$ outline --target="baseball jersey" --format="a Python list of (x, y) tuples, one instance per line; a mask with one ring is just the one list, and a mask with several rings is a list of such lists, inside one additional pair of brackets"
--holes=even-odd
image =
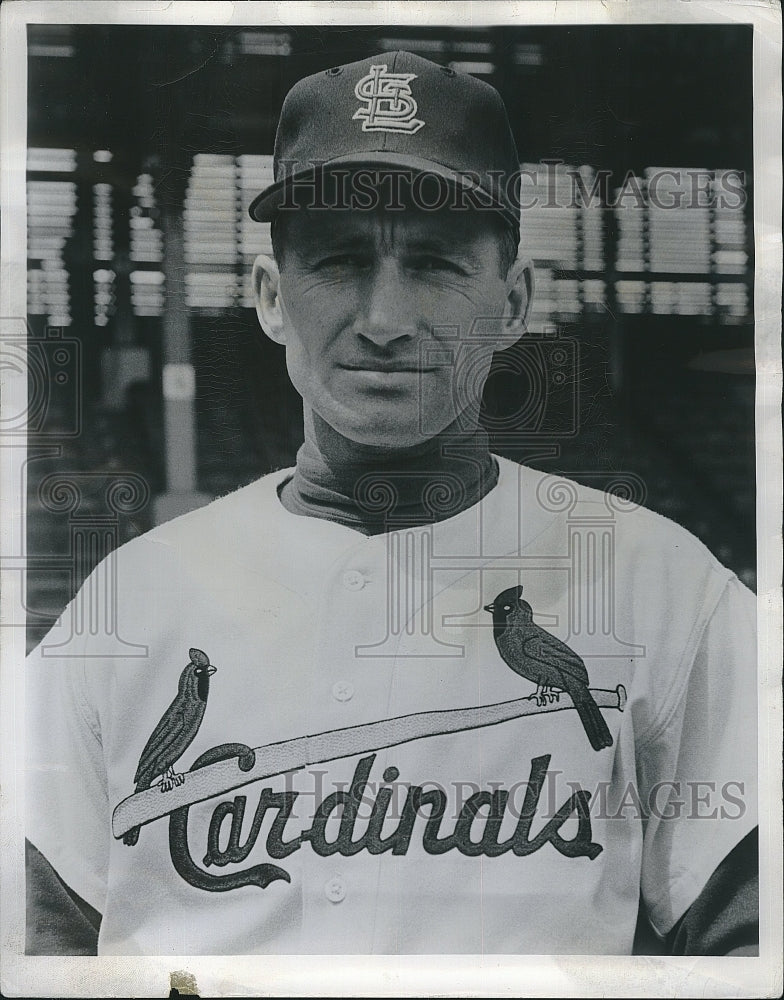
[[(27, 663), (28, 746), (28, 837), (72, 889), (103, 914), (98, 954), (511, 953), (629, 954), (640, 900), (660, 934), (674, 926), (724, 857), (756, 824), (756, 649), (754, 596), (689, 533), (665, 518), (601, 492), (499, 458), (499, 481), (480, 503), (434, 524), (366, 536), (337, 523), (288, 513), (276, 493), (293, 470), (279, 471), (128, 543), (99, 565)], [(585, 689), (598, 707), (611, 739), (592, 738), (575, 706)], [(553, 682), (553, 665), (588, 674), (569, 694)], [(517, 598), (531, 613), (498, 617)]]

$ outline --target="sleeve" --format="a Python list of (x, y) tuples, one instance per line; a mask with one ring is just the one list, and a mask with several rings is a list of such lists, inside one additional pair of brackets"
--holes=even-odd
[(759, 880), (758, 831), (756, 827), (725, 858), (711, 876), (699, 896), (663, 939), (654, 932), (642, 907), (639, 913), (633, 951), (635, 955), (759, 956)]
[(110, 829), (110, 821), (106, 774), (97, 711), (88, 693), (85, 653), (73, 644), (67, 646), (70, 655), (57, 655), (66, 645), (62, 639), (69, 633), (72, 604), (49, 634), (27, 659), (25, 673), (26, 731), (26, 776), (25, 787), (27, 838), (49, 862), (63, 882), (94, 909), (102, 913), (105, 905)]
[(60, 878), (41, 853), (28, 840), (25, 845), (26, 875), (26, 954), (46, 956), (59, 955), (96, 955), (101, 915), (75, 894)]
[(756, 828), (733, 849), (716, 870), (697, 899), (667, 936), (668, 953), (674, 955), (736, 955), (757, 956), (759, 952), (759, 879), (758, 832)]
[(641, 887), (643, 904), (654, 929), (663, 938), (696, 900), (719, 865), (757, 824), (757, 723), (756, 598), (734, 576), (727, 583), (703, 629), (696, 652), (673, 707), (637, 750), (638, 778), (644, 802), (649, 804), (643, 837)]

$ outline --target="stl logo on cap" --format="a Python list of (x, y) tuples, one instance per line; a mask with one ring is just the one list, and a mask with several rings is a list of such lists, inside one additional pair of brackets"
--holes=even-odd
[(369, 73), (358, 81), (355, 88), (355, 96), (361, 101), (366, 102), (366, 106), (358, 108), (353, 116), (353, 120), (362, 120), (362, 131), (377, 131), (400, 132), (412, 134), (418, 131), (426, 122), (415, 117), (418, 109), (409, 85), (412, 80), (416, 79), (417, 74), (407, 73), (388, 73), (386, 64), (371, 66)]

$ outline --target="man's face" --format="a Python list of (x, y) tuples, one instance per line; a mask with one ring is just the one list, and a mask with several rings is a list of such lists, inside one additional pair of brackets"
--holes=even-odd
[[(491, 220), (472, 211), (299, 211), (288, 217), (276, 301), (278, 329), (273, 333), (262, 315), (265, 330), (285, 345), (289, 377), (307, 405), (341, 435), (365, 445), (398, 448), (414, 446), (438, 434), (462, 413), (475, 418), (493, 354), (502, 339), (503, 319), (515, 279), (501, 274), (499, 229)], [(497, 318), (495, 323), (481, 323), (479, 333), (474, 328), (475, 319)]]

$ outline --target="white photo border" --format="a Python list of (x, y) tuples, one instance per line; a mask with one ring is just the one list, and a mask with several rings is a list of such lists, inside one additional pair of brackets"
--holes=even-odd
[[(10, 0), (1, 11), (2, 105), (0, 119), (2, 239), (0, 261), (0, 315), (3, 337), (13, 320), (26, 315), (26, 29), (28, 24), (253, 25), (307, 24), (506, 25), (752, 24), (753, 28), (754, 119), (754, 175), (757, 515), (759, 622), (760, 912), (760, 954), (758, 958), (553, 956), (329, 956), (262, 956), (33, 957), (24, 955), (23, 759), (24, 753), (24, 628), (2, 628), (0, 707), (2, 800), (0, 869), (2, 966), (0, 986), (5, 996), (167, 996), (173, 969), (193, 974), (201, 996), (248, 995), (291, 996), (658, 996), (771, 997), (781, 995), (782, 946), (781, 767), (782, 558), (781, 335), (781, 7), (773, 0), (634, 0), (525, 0), (521, 2), (338, 3), (120, 2), (109, 5), (76, 0)], [(25, 505), (19, 489), (25, 454), (24, 444), (0, 438), (0, 554), (10, 551), (14, 533), (24, 532)], [(25, 372), (1, 371), (3, 414), (23, 412), (28, 397)], [(0, 559), (3, 592), (0, 619), (5, 626), (24, 591), (22, 575), (8, 572)]]

